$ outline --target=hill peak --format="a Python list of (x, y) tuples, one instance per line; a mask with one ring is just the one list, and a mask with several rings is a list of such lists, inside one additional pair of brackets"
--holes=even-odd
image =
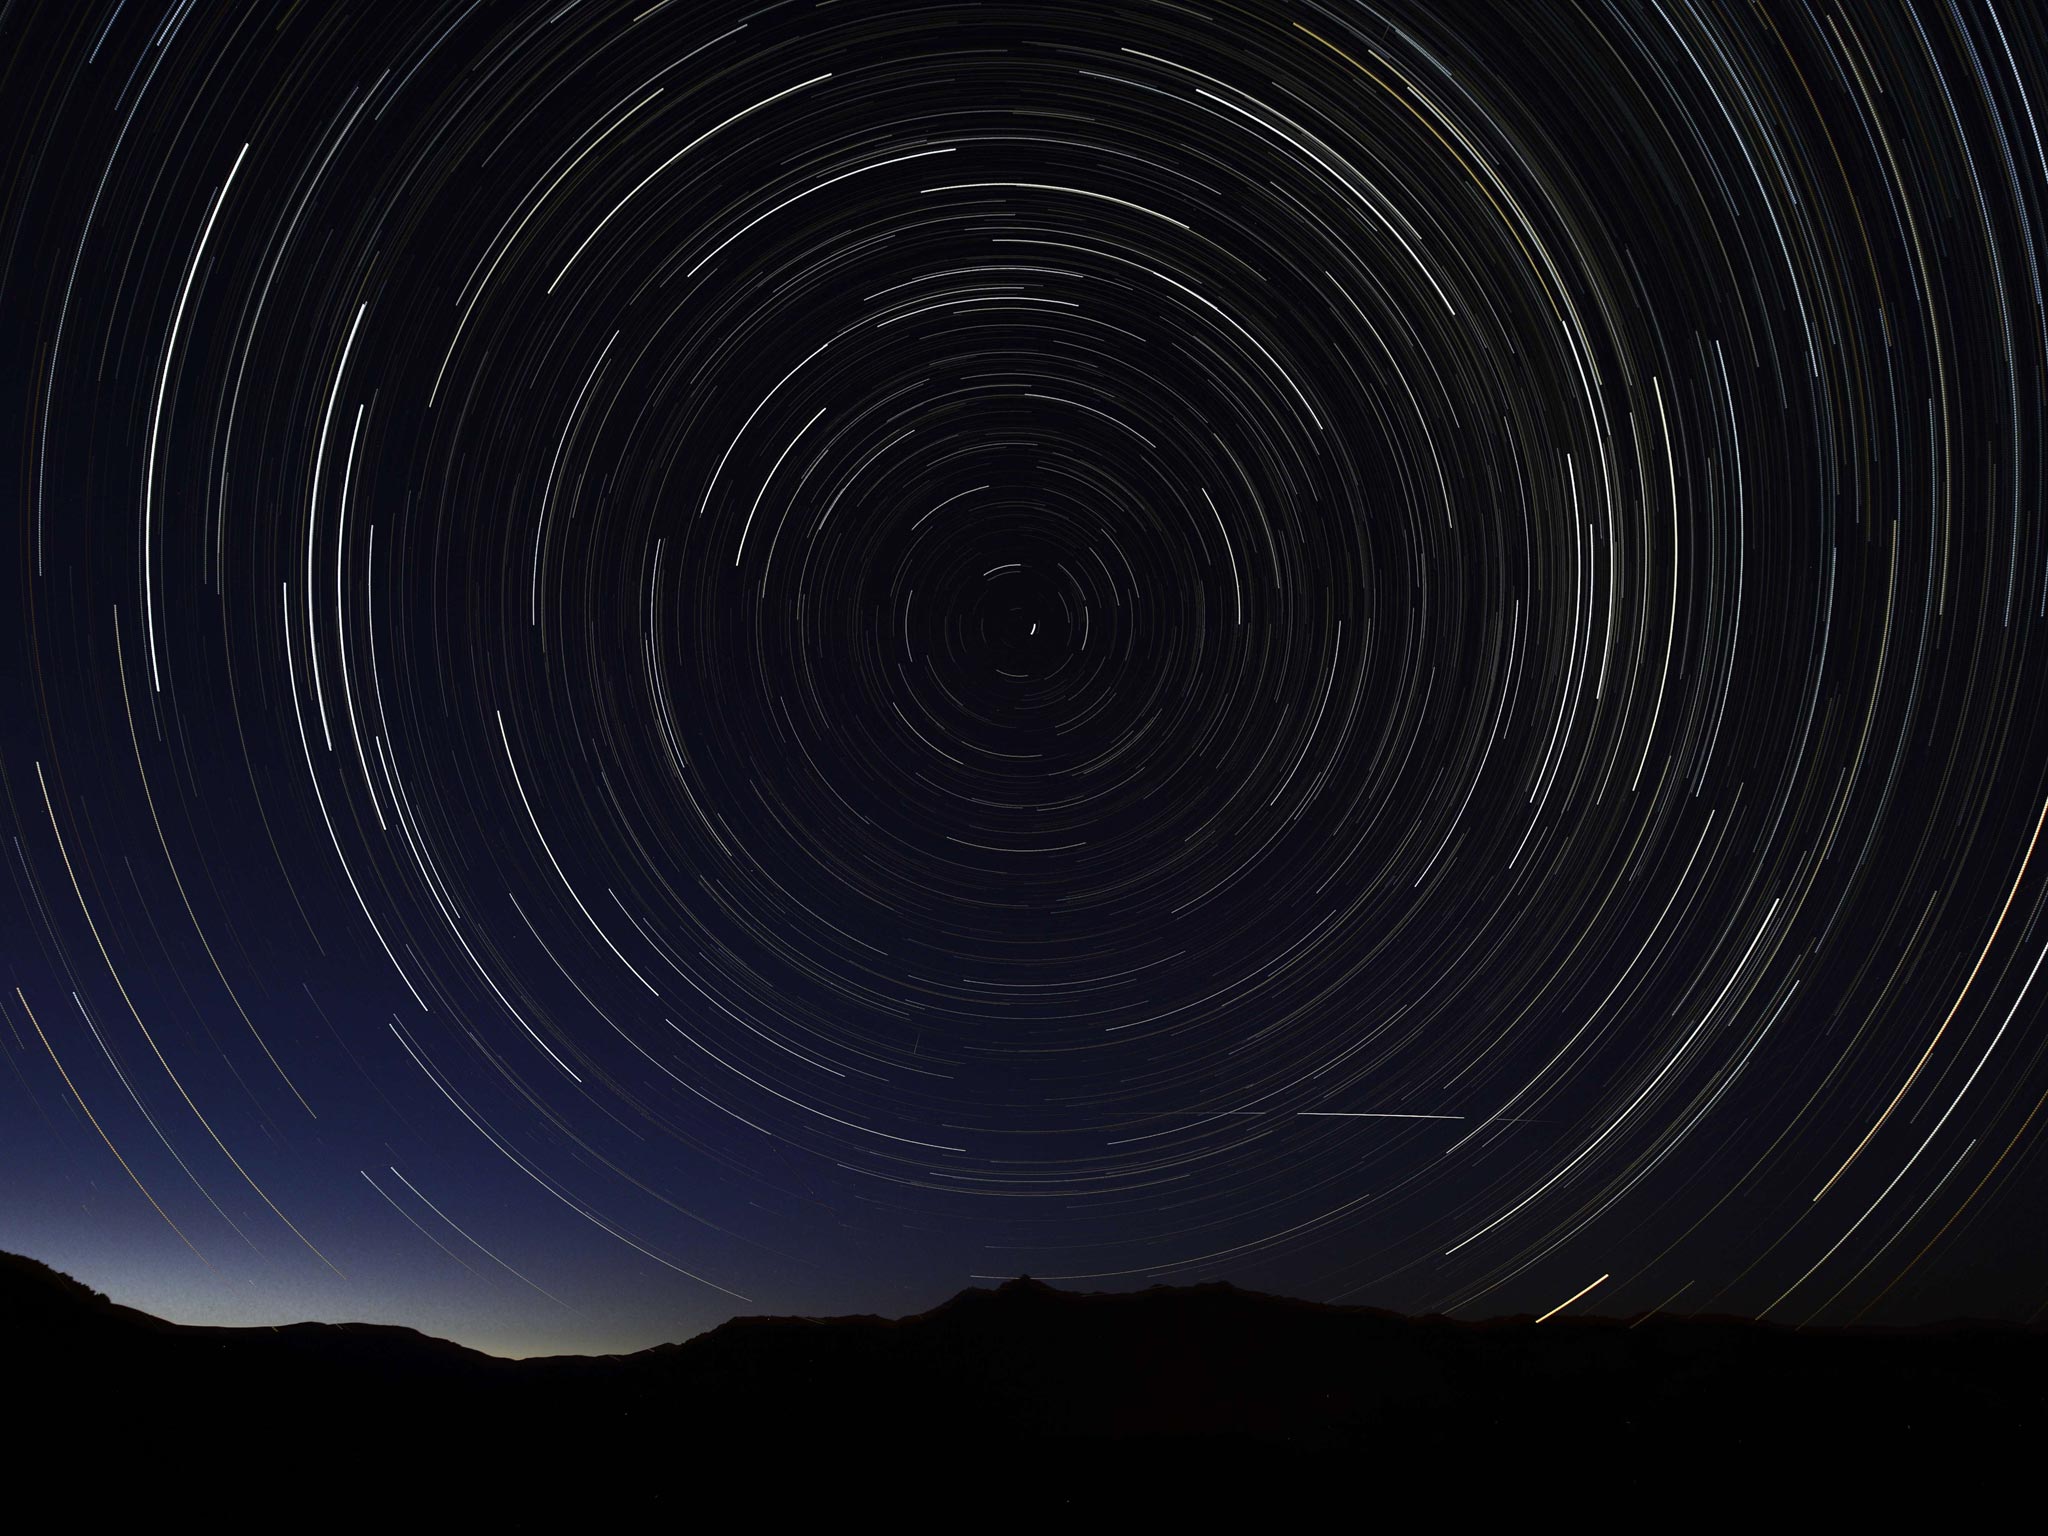
[(1056, 1297), (1064, 1294), (1049, 1284), (1028, 1275), (1021, 1275), (1002, 1282), (995, 1289), (995, 1295), (1019, 1299)]

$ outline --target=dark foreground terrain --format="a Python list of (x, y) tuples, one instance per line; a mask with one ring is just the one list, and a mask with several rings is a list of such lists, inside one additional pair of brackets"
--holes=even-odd
[(9, 1489), (69, 1487), (82, 1517), (140, 1498), (174, 1511), (281, 1515), (284, 1496), (310, 1514), (371, 1505), (406, 1524), (435, 1492), (480, 1514), (542, 1517), (551, 1500), (697, 1510), (714, 1498), (775, 1508), (829, 1504), (863, 1523), (946, 1495), (959, 1515), (1084, 1505), (1109, 1496), (1121, 1510), (1181, 1508), (1229, 1493), (1295, 1525), (1291, 1502), (1342, 1494), (1360, 1519), (1518, 1504), (1546, 1523), (1592, 1505), (1641, 1503), (1640, 1523), (1663, 1529), (1689, 1501), (1794, 1513), (1786, 1498), (1836, 1507), (1931, 1494), (1959, 1515), (1991, 1494), (2022, 1493), (2036, 1508), (2048, 1462), (2048, 1331), (1988, 1323), (1902, 1331), (1788, 1330), (1730, 1318), (1455, 1322), (1287, 1300), (1215, 1285), (1086, 1296), (1019, 1279), (902, 1320), (750, 1318), (630, 1356), (502, 1360), (404, 1329), (365, 1325), (232, 1329), (176, 1326), (121, 1306), (35, 1261), (0, 1254), (0, 1456)]

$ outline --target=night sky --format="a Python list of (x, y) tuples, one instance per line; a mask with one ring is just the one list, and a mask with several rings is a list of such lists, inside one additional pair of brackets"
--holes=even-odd
[(1800, 1324), (2039, 1316), (2048, 1301), (2048, 981), (2048, 526), (2047, 41), (2031, 2), (860, 0), (255, 4), (242, 0), (0, 2), (0, 520), (12, 573), (0, 605), (0, 1243), (180, 1321), (383, 1320), (508, 1353), (637, 1349), (749, 1312), (906, 1312), (1019, 1271), (1088, 1290), (1207, 1280), (1416, 1312), (1713, 1311)]

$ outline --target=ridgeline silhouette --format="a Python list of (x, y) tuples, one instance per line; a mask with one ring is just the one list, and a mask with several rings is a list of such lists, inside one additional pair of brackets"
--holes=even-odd
[(907, 1319), (741, 1317), (690, 1340), (628, 1355), (504, 1360), (406, 1329), (362, 1324), (232, 1328), (177, 1326), (126, 1308), (33, 1260), (0, 1254), (0, 1329), (10, 1399), (44, 1425), (106, 1445), (188, 1453), (200, 1445), (302, 1460), (369, 1441), (392, 1453), (440, 1458), (530, 1445), (552, 1465), (629, 1464), (649, 1455), (798, 1455), (822, 1447), (849, 1454), (1004, 1450), (1056, 1466), (1125, 1464), (1133, 1451), (1306, 1455), (1333, 1472), (1368, 1451), (1374, 1466), (1420, 1472), (1603, 1460), (1605, 1478), (1638, 1488), (1700, 1478), (1717, 1487), (1854, 1454), (1857, 1466), (1935, 1478), (1951, 1453), (1966, 1452), (1979, 1475), (2009, 1453), (2029, 1463), (2048, 1424), (2048, 1330), (1984, 1322), (1905, 1330), (1795, 1330), (1728, 1318), (1513, 1318), (1473, 1323), (1276, 1298), (1217, 1283), (1113, 1295), (1068, 1293), (1026, 1278), (964, 1293)]

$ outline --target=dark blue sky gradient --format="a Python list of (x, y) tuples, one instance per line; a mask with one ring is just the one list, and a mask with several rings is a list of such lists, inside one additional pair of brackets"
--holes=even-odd
[(2042, 28), (2007, 0), (1889, 5), (1292, 3), (226, 5), (1, 5), (0, 411), (10, 603), (0, 603), (0, 1242), (179, 1321), (389, 1320), (504, 1353), (631, 1350), (749, 1312), (912, 1312), (988, 1275), (1105, 1289), (1204, 1280), (1457, 1316), (1659, 1306), (1828, 1323), (2038, 1315), (2048, 1299), (2041, 1160), (2048, 645)]

